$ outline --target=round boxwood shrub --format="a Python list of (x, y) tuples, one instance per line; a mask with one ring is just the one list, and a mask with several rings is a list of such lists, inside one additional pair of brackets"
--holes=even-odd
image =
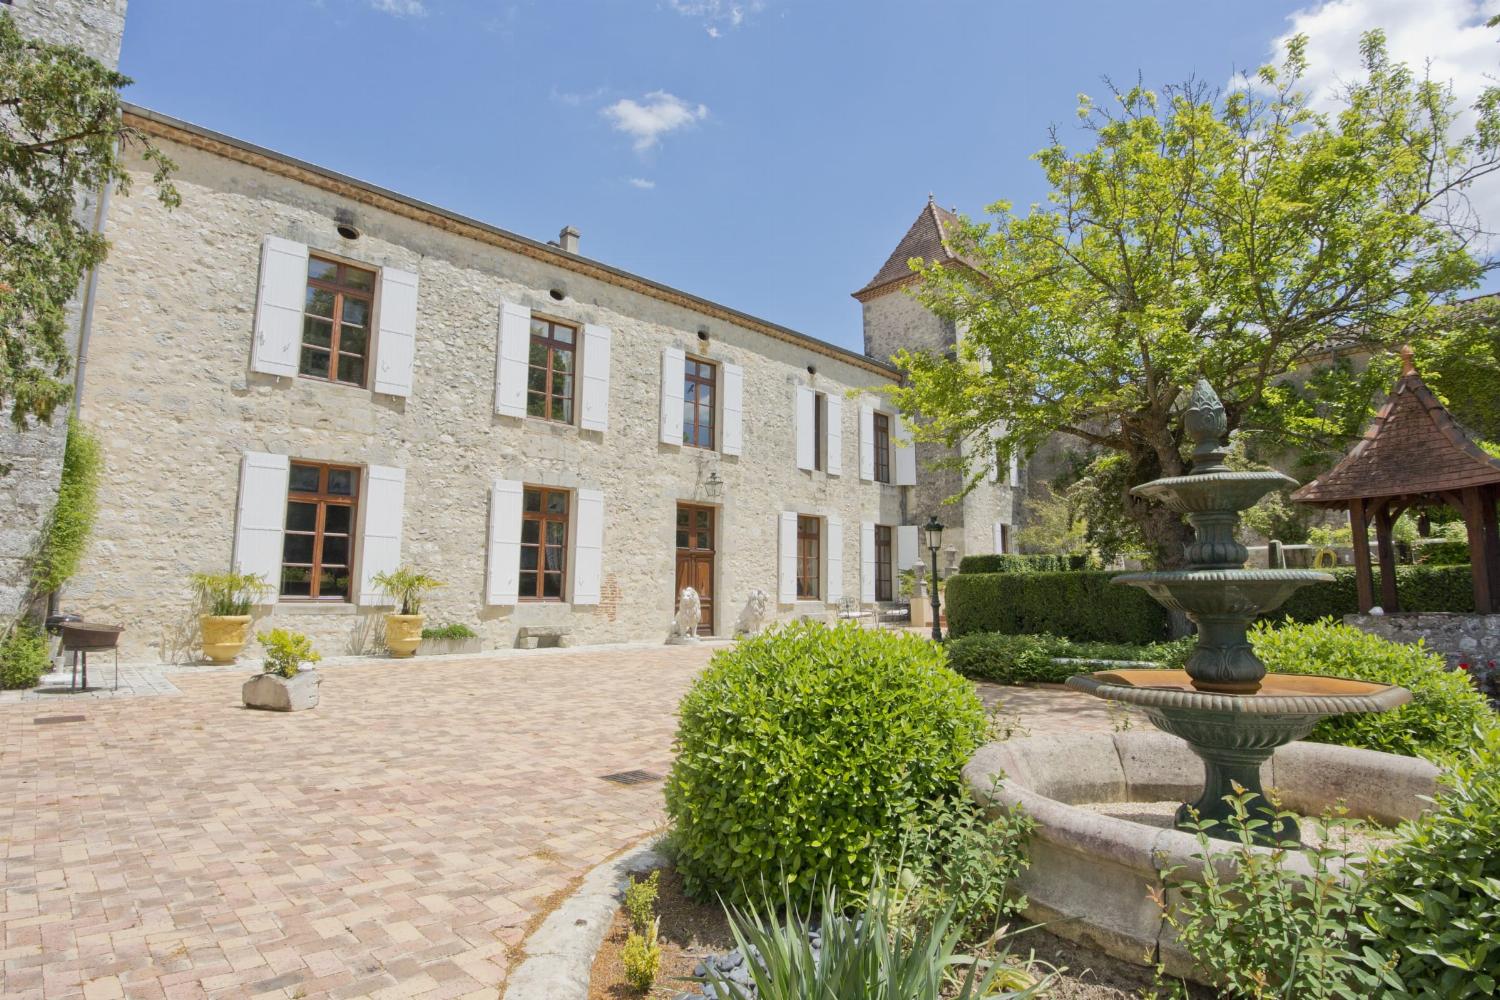
[(1398, 644), (1328, 619), (1308, 624), (1291, 624), (1275, 627), (1260, 622), (1251, 632), (1251, 645), (1270, 671), (1301, 674), (1319, 674), (1408, 687), (1414, 697), (1410, 703), (1390, 712), (1335, 716), (1322, 720), (1309, 738), (1314, 741), (1346, 745), (1447, 762), (1465, 753), (1472, 746), (1475, 730), (1484, 731), (1496, 724), (1493, 712), (1463, 674), (1446, 670), (1442, 657), (1417, 644)]
[(16, 624), (9, 634), (0, 639), (0, 689), (28, 689), (34, 687), (49, 665), (48, 646), (46, 637), (42, 631), (32, 624), (22, 622)]
[(930, 800), (959, 794), (959, 770), (984, 737), (987, 716), (972, 686), (946, 667), (942, 649), (916, 636), (865, 630), (852, 623), (833, 628), (800, 622), (747, 639), (716, 655), (682, 700), (674, 764), (666, 786), (666, 805), (676, 827), (673, 841), (687, 890), (700, 897), (715, 893), (737, 902), (789, 897), (802, 902), (829, 888), (863, 889), (878, 864), (896, 865), (903, 827)]

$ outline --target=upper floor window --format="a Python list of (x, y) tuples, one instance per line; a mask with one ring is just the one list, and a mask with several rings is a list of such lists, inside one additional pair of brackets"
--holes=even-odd
[(315, 257), (309, 257), (299, 370), (304, 376), (358, 386), (365, 385), (370, 339), (370, 326), (376, 272)]
[(874, 458), (874, 477), (877, 482), (891, 483), (890, 436), (890, 417), (887, 413), (875, 412), (873, 418)]
[(532, 315), (527, 402), (527, 415), (570, 424), (573, 420), (577, 344), (577, 328)]
[(815, 393), (813, 405), (813, 425), (814, 469), (821, 471), (826, 471), (826, 434), (827, 418), (826, 407), (827, 399), (825, 393)]
[(291, 462), (290, 467), (280, 589), (282, 598), (350, 601), (352, 536), (354, 529), (360, 469), (353, 467), (311, 463)]
[(797, 519), (797, 540), (796, 595), (799, 600), (817, 600), (820, 595), (820, 561), (821, 527), (819, 517), (799, 515)]
[(712, 450), (715, 446), (715, 426), (714, 419), (717, 366), (710, 362), (687, 358), (684, 363), (683, 426), (683, 444)]
[(569, 492), (564, 490), (543, 487), (525, 486), (523, 493), (520, 553), (519, 596), (522, 601), (562, 601), (565, 591), (567, 540), (569, 509)]

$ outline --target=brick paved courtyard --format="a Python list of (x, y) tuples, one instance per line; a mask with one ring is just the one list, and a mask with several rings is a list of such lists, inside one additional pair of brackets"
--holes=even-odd
[[(239, 686), (249, 671), (172, 672), (179, 695), (101, 699), (57, 697), (0, 705), (0, 833), (3, 837), (0, 994), (7, 998), (473, 996), (493, 1000), (530, 922), (587, 870), (662, 823), (660, 783), (622, 786), (599, 780), (602, 774), (641, 767), (661, 774), (669, 764), (676, 700), (711, 652), (710, 646), (553, 651), (478, 659), (380, 660), (326, 668), (318, 710), (290, 715), (249, 712), (239, 705)], [(1065, 691), (980, 686), (987, 702), (1001, 697), (1032, 734), (1111, 726), (1101, 706)], [(40, 723), (36, 720), (79, 715), (83, 721)]]

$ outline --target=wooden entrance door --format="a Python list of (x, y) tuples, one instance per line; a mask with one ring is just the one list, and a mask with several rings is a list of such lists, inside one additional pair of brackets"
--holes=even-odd
[(679, 596), (684, 588), (693, 587), (699, 595), (701, 606), (700, 635), (713, 636), (715, 620), (713, 595), (715, 570), (715, 508), (697, 505), (679, 504), (677, 508), (676, 535), (676, 588), (674, 592), (674, 610)]

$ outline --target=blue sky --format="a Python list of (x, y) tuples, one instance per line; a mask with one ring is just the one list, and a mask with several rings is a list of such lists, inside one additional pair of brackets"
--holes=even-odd
[(848, 296), (875, 272), (933, 191), (940, 202), (972, 214), (1001, 197), (1023, 205), (1045, 194), (1031, 156), (1055, 124), (1072, 131), (1078, 92), (1102, 93), (1102, 77), (1159, 84), (1194, 74), (1215, 82), (1263, 61), (1292, 24), (1328, 36), (1328, 66), (1352, 68), (1352, 42), (1361, 26), (1394, 23), (1396, 55), (1419, 58), (1471, 26), (1495, 0), (1336, 0), (1332, 3), (958, 0), (613, 0), (130, 0), (122, 57), (130, 100), (539, 239), (552, 239), (565, 223), (582, 230), (582, 253), (852, 348), (861, 349), (859, 306)]

